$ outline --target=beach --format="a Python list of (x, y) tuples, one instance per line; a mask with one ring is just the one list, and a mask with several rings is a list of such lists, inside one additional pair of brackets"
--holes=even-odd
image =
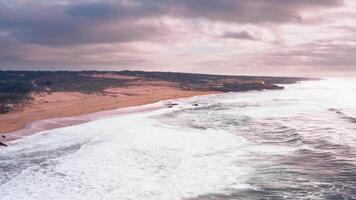
[(203, 74), (164, 72), (127, 71), (73, 71), (53, 72), (47, 71), (39, 72), (9, 71), (0, 72), (3, 87), (0, 91), (0, 142), (7, 142), (32, 133), (90, 121), (77, 118), (73, 121), (73, 117), (99, 112), (135, 106), (139, 106), (165, 100), (228, 92), (275, 90), (284, 89), (277, 84), (292, 84), (302, 80), (308, 80), (308, 78), (294, 77), (270, 77), (248, 76), (234, 76)]
[(355, 33), (356, 0), (244, 0), (117, 0), (0, 0), (0, 200), (259, 200), (263, 199), (280, 200), (356, 200), (356, 46)]
[[(24, 106), (22, 110), (0, 115), (0, 133), (6, 137), (0, 140), (6, 142), (15, 139), (21, 136), (21, 134), (25, 135), (36, 132), (35, 130), (23, 132), (19, 131), (34, 122), (47, 119), (64, 118), (85, 115), (98, 112), (112, 110), (129, 107), (145, 105), (164, 100), (190, 97), (194, 96), (218, 93), (215, 91), (201, 91), (183, 90), (173, 84), (160, 81), (155, 81), (140, 85), (134, 85), (126, 87), (111, 88), (107, 89), (102, 93), (89, 94), (77, 92), (62, 92), (44, 93), (32, 94), (33, 99), (31, 103)], [(89, 121), (78, 119), (75, 120), (66, 120), (67, 123), (52, 125), (48, 122), (46, 126), (41, 126), (41, 131), (68, 125), (72, 125)], [(12, 135), (12, 133), (16, 133), (16, 135)]]
[[(184, 200), (266, 199), (356, 199), (355, 184), (355, 126), (356, 112), (354, 103), (356, 98), (354, 81), (334, 80), (304, 82), (300, 84), (287, 85), (285, 90), (252, 91), (241, 93), (225, 93), (172, 100), (141, 106), (101, 112), (95, 114), (83, 115), (79, 118), (89, 122), (40, 132), (9, 142), (7, 147), (0, 150), (0, 192), (2, 200), (26, 199), (105, 199)], [(167, 107), (168, 103), (177, 103), (172, 107)]]

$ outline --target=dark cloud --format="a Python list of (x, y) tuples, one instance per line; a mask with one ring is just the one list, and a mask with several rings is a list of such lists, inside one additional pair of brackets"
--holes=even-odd
[(252, 34), (246, 31), (240, 31), (238, 32), (225, 32), (222, 36), (223, 38), (232, 39), (236, 39), (253, 40), (259, 40), (261, 39)]
[(343, 0), (262, 0), (186, 0), (133, 0), (131, 1), (105, 1), (98, 3), (78, 3), (68, 5), (67, 12), (73, 16), (93, 18), (112, 17), (128, 18), (133, 17), (139, 18), (157, 16), (169, 16), (195, 18), (203, 18), (213, 20), (236, 22), (243, 23), (265, 23), (267, 22), (274, 23), (293, 22), (301, 20), (299, 12), (306, 9), (316, 9), (326, 7), (330, 7), (342, 5)]
[[(19, 9), (13, 9), (6, 4), (0, 2), (0, 30), (8, 33), (8, 36), (23, 42), (50, 45), (67, 45), (99, 43), (114, 43), (138, 41), (154, 39), (158, 36), (167, 35), (163, 26), (159, 26), (148, 22), (144, 23), (138, 23), (139, 20), (143, 21), (164, 16), (168, 16), (184, 18), (204, 18), (210, 20), (226, 21), (242, 23), (279, 23), (295, 21), (300, 18), (298, 14), (301, 9), (314, 8), (340, 5), (343, 1), (339, 0), (300, 0), (296, 1), (292, 0), (248, 0), (250, 1), (240, 0), (150, 0), (112, 1), (91, 2), (81, 1), (72, 2), (70, 1), (64, 4), (54, 3), (45, 3), (41, 1), (35, 1), (31, 3), (22, 3)], [(247, 33), (236, 33), (235, 37), (250, 39), (254, 38)], [(233, 34), (227, 34), (226, 36), (233, 36)]]
[(24, 5), (22, 10), (8, 10), (5, 6), (0, 4), (0, 31), (6, 32), (8, 36), (24, 43), (31, 43), (54, 46), (61, 45), (96, 44), (97, 43), (123, 43), (137, 41), (155, 40), (159, 37), (163, 38), (167, 30), (159, 24), (155, 23), (143, 23), (133, 20), (122, 19), (118, 17), (107, 19), (106, 15), (111, 15), (110, 13), (114, 11), (106, 3), (94, 3), (90, 4), (81, 4), (74, 7), (59, 5), (44, 5), (39, 4), (38, 7), (30, 5)]
[(10, 33), (9, 36), (21, 41), (28, 43), (33, 43), (52, 46), (69, 45), (104, 43), (122, 43), (136, 41), (153, 40), (163, 33), (163, 27), (162, 29), (158, 26), (152, 25), (117, 22), (115, 25), (107, 24), (97, 24), (87, 25), (87, 26), (78, 24), (78, 25), (65, 24), (49, 25), (43, 28), (30, 28), (22, 30), (17, 30)]
[(73, 16), (78, 17), (98, 18), (107, 16), (108, 15), (113, 11), (114, 11), (110, 6), (109, 4), (105, 3), (98, 2), (94, 2), (94, 3), (81, 4), (73, 6), (67, 8), (67, 13)]
[(144, 58), (145, 54), (133, 48), (123, 45), (117, 45), (113, 46), (101, 45), (71, 46), (72, 47), (63, 46), (54, 48), (46, 46), (34, 44), (21, 44), (14, 40), (8, 38), (0, 37), (0, 42), (4, 48), (0, 48), (0, 68), (9, 69), (62, 69), (71, 70), (80, 68), (85, 69), (94, 69), (99, 66), (104, 69), (115, 69), (109, 67), (125, 67), (130, 66), (139, 67), (150, 62)]

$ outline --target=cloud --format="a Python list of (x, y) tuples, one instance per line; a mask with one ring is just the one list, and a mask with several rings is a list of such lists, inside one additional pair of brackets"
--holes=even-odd
[(67, 8), (67, 13), (75, 17), (80, 17), (95, 18), (99, 18), (104, 17), (110, 14), (114, 11), (110, 6), (109, 4), (100, 2), (95, 2), (91, 3), (81, 4), (73, 6)]
[(32, 27), (24, 30), (17, 30), (10, 33), (9, 37), (15, 38), (20, 41), (27, 43), (31, 43), (54, 46), (86, 44), (107, 43), (121, 43), (137, 41), (142, 41), (150, 39), (152, 40), (163, 34), (163, 29), (156, 25), (148, 24), (117, 22), (115, 25), (102, 23), (100, 24), (85, 25), (79, 24), (75, 25), (71, 24), (58, 24), (52, 25), (48, 24), (45, 28)]
[(286, 70), (291, 73), (308, 74), (312, 74), (316, 76), (324, 74), (332, 75), (339, 74), (346, 74), (350, 72), (356, 73), (356, 59), (354, 55), (356, 54), (356, 43), (352, 44), (346, 43), (337, 43), (333, 44), (326, 41), (316, 41), (318, 42), (313, 42), (282, 49), (275, 49), (262, 54), (256, 55), (255, 59), (263, 61), (262, 62), (261, 66), (272, 66), (273, 70), (277, 71)]
[[(16, 1), (10, 5), (5, 1), (0, 2), (0, 30), (7, 32), (9, 36), (23, 42), (47, 45), (60, 45), (102, 43), (114, 43), (138, 41), (156, 39), (158, 34), (162, 37), (167, 34), (164, 26), (151, 21), (156, 21), (165, 16), (183, 18), (203, 18), (207, 20), (242, 23), (283, 23), (296, 21), (300, 20), (299, 11), (306, 9), (338, 6), (343, 2), (339, 0), (301, 0), (297, 1), (287, 0), (251, 0), (247, 1), (243, 0), (182, 0), (178, 1), (174, 0), (134, 0), (110, 1), (106, 1), (94, 2), (78, 1), (74, 2), (70, 1), (55, 1), (51, 3), (44, 3), (47, 1)], [(252, 39), (251, 35), (247, 33), (227, 33), (225, 36), (243, 37)], [(13, 7), (21, 8), (21, 10), (10, 9)]]
[(298, 1), (286, 0), (267, 0), (263, 1), (257, 0), (248, 0), (250, 1), (238, 0), (233, 1), (227, 0), (222, 0), (218, 1), (214, 0), (184, 0), (182, 1), (173, 1), (177, 3), (169, 2), (174, 5), (175, 5), (172, 12), (180, 15), (196, 17), (200, 17), (212, 20), (217, 20), (244, 23), (278, 23), (299, 21), (300, 17), (299, 12), (304, 9), (315, 9), (325, 7), (340, 5), (341, 1), (335, 0), (325, 0), (327, 1), (319, 0), (310, 1), (302, 0)]
[(289, 0), (248, 0), (250, 1), (242, 0), (178, 0), (133, 0), (129, 1), (111, 1), (75, 3), (67, 5), (67, 11), (71, 16), (94, 18), (110, 17), (129, 18), (142, 18), (149, 17), (170, 16), (188, 18), (204, 18), (210, 20), (228, 21), (232, 22), (247, 23), (278, 23), (299, 21), (301, 17), (299, 12), (306, 9), (314, 9), (338, 6), (342, 5), (343, 0), (301, 0), (297, 1)]
[(292, 69), (307, 70), (311, 68), (323, 71), (332, 71), (333, 69), (354, 70), (356, 61), (352, 55), (356, 53), (354, 37), (356, 30), (352, 24), (356, 6), (351, 0), (204, 0), (75, 0), (30, 0), (0, 0), (0, 68), (7, 66), (27, 66), (31, 69), (37, 66), (44, 67), (52, 65), (83, 68), (90, 67), (94, 68), (117, 69), (132, 66), (149, 70), (153, 67), (158, 70), (186, 71), (224, 73), (285, 71)]
[(140, 67), (150, 62), (145, 57), (145, 53), (124, 44), (111, 45), (105, 44), (93, 45), (89, 45), (84, 48), (83, 46), (62, 46), (54, 48), (47, 46), (32, 44), (22, 44), (8, 38), (0, 37), (0, 43), (6, 48), (0, 48), (0, 66), (9, 69), (55, 69), (71, 70), (80, 68), (91, 69), (98, 69), (99, 66), (114, 70), (116, 66), (128, 67), (132, 66), (136, 67)]
[(147, 20), (136, 21), (117, 18), (108, 19), (104, 17), (109, 13), (111, 8), (107, 4), (101, 3), (92, 3), (90, 4), (82, 4), (72, 7), (67, 5), (49, 4), (36, 4), (22, 5), (23, 9), (19, 11), (9, 10), (6, 5), (0, 3), (0, 30), (7, 32), (8, 36), (22, 42), (56, 46), (57, 45), (70, 45), (85, 44), (108, 43), (123, 43), (137, 41), (154, 40), (158, 37), (162, 38), (167, 30), (158, 23)]
[(222, 36), (223, 38), (232, 39), (236, 39), (253, 40), (260, 40), (260, 38), (246, 31), (241, 31), (237, 32), (225, 32)]

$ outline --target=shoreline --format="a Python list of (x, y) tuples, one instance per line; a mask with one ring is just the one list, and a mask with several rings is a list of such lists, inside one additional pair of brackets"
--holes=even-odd
[[(179, 89), (177, 94), (168, 97), (163, 95), (161, 98), (149, 99), (140, 98), (141, 101), (131, 101), (131, 103), (121, 104), (115, 104), (116, 108), (106, 109), (102, 110), (98, 104), (97, 108), (94, 112), (89, 112), (82, 114), (78, 114), (63, 116), (56, 116), (45, 118), (41, 118), (36, 120), (32, 120), (27, 123), (23, 126), (11, 131), (6, 132), (2, 132), (0, 127), (0, 136), (1, 134), (0, 142), (7, 143), (17, 140), (21, 138), (35, 134), (41, 132), (85, 123), (105, 118), (109, 118), (113, 116), (123, 115), (128, 114), (140, 112), (151, 111), (166, 107), (165, 102), (171, 101), (199, 96), (218, 94), (221, 92), (213, 91), (202, 92), (200, 91), (188, 91)], [(7, 116), (5, 115), (18, 114), (24, 111), (17, 111), (19, 112), (2, 115), (2, 119)], [(138, 100), (137, 98), (134, 100)], [(0, 122), (1, 124), (1, 117)]]
[[(0, 74), (3, 76), (3, 84), (7, 85), (10, 94), (0, 90), (0, 112), (6, 114), (0, 114), (0, 142), (5, 142), (16, 139), (12, 134), (17, 131), (28, 128), (35, 127), (36, 121), (45, 121), (55, 127), (59, 126), (57, 122), (52, 122), (51, 119), (58, 118), (73, 118), (62, 120), (62, 125), (79, 123), (83, 120), (73, 119), (76, 116), (80, 116), (98, 112), (148, 104), (164, 100), (184, 98), (202, 95), (231, 92), (239, 92), (284, 89), (278, 84), (292, 84), (304, 80), (311, 80), (307, 78), (287, 77), (236, 76), (165, 72), (125, 71), (114, 72), (86, 71), (39, 72), (13, 71), (5, 71)], [(24, 86), (20, 87), (13, 83), (18, 83)]]
[[(127, 114), (137, 113), (157, 110), (155, 109), (165, 108), (164, 102), (172, 100), (164, 100), (153, 103), (136, 106), (119, 108), (117, 109), (101, 111), (87, 114), (83, 115), (72, 116), (60, 118), (50, 118), (41, 120), (33, 121), (28, 124), (23, 128), (10, 132), (4, 134), (8, 136), (4, 142), (9, 142), (14, 141), (23, 137), (28, 136), (42, 132), (56, 129), (65, 127), (78, 125), (97, 120), (108, 118), (115, 116), (119, 116)], [(177, 98), (173, 100), (178, 100)]]

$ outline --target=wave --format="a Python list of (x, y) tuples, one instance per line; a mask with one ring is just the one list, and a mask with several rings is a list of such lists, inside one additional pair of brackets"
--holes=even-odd
[[(38, 199), (39, 195), (51, 199), (121, 199), (186, 199), (192, 200), (215, 199), (348, 199), (355, 199), (355, 189), (356, 182), (354, 125), (349, 122), (356, 122), (349, 110), (335, 108), (352, 107), (352, 100), (345, 102), (332, 99), (328, 96), (315, 98), (305, 94), (328, 95), (312, 85), (307, 87), (301, 86), (282, 91), (247, 93), (236, 93), (174, 101), (180, 104), (171, 108), (164, 108), (142, 113), (135, 113), (98, 119), (84, 124), (52, 130), (22, 139), (0, 152), (0, 187), (1, 199)], [(335, 123), (325, 123), (335, 119)]]
[(331, 108), (327, 110), (335, 113), (340, 116), (341, 119), (347, 120), (352, 123), (356, 123), (356, 118), (348, 115), (342, 111), (338, 109), (332, 108)]

